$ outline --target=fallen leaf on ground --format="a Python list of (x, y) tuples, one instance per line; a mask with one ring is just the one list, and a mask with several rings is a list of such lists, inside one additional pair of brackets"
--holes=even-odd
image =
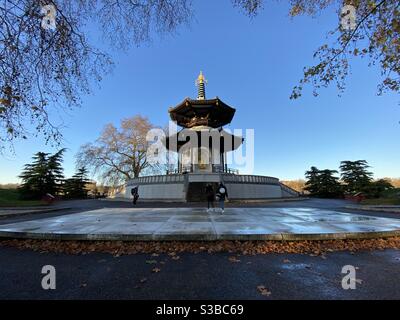
[(229, 261), (235, 263), (242, 261), (236, 258), (237, 257), (231, 256), (233, 257), (229, 257)]
[[(312, 256), (320, 256), (328, 252), (333, 252), (341, 251), (353, 255), (358, 251), (367, 250), (400, 249), (400, 236), (386, 238), (366, 239), (321, 240), (315, 241), (306, 240), (289, 242), (277, 241), (220, 241), (210, 242), (200, 241), (196, 242), (192, 241), (178, 241), (166, 242), (150, 241), (146, 242), (140, 241), (131, 242), (113, 241), (65, 241), (59, 240), (9, 239), (0, 240), (0, 247), (15, 247), (22, 250), (28, 249), (44, 253), (52, 252), (59, 253), (83, 255), (95, 252), (109, 253), (115, 257), (122, 255), (127, 255), (145, 253), (150, 255), (157, 254), (167, 254), (173, 252), (179, 253), (184, 252), (190, 252), (194, 253), (205, 252), (212, 254), (222, 252), (226, 252), (232, 255), (242, 254), (251, 255), (278, 253), (291, 253), (306, 254)], [(400, 260), (398, 255), (396, 261)]]
[(153, 273), (157, 273), (161, 271), (161, 269), (159, 268), (153, 268), (152, 271)]
[(261, 285), (257, 286), (257, 289), (261, 295), (267, 296), (271, 295), (271, 293), (264, 285)]
[(292, 262), (288, 259), (284, 259), (283, 262), (284, 263), (290, 263)]
[(147, 281), (147, 278), (144, 278), (140, 279), (140, 282), (143, 283)]
[(172, 259), (174, 260), (178, 260), (181, 258), (178, 256), (173, 256)]

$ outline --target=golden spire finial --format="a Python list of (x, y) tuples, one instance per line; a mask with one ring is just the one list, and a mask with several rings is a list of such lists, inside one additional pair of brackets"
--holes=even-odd
[(198, 100), (204, 100), (205, 98), (205, 83), (207, 83), (207, 81), (204, 76), (201, 70), (200, 73), (196, 81), (196, 85), (198, 86)]
[(196, 83), (197, 85), (201, 83), (207, 83), (207, 81), (204, 76), (201, 70), (200, 73), (196, 81)]

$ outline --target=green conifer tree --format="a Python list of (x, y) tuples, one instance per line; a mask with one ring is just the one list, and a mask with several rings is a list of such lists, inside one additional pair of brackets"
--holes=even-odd
[(87, 196), (88, 190), (86, 187), (89, 182), (90, 184), (90, 180), (88, 178), (88, 170), (84, 167), (80, 167), (77, 171), (73, 176), (65, 181), (64, 190), (65, 197), (69, 199), (79, 199), (86, 198)]
[(366, 160), (358, 160), (354, 161), (342, 161), (340, 165), (341, 179), (345, 184), (345, 192), (352, 193), (363, 192), (368, 189), (372, 181), (372, 173), (368, 171), (369, 166)]
[(58, 196), (61, 192), (62, 184), (64, 176), (63, 175), (62, 160), (65, 149), (62, 149), (53, 155), (42, 152), (37, 152), (32, 158), (33, 162), (25, 165), (23, 171), (19, 177), (23, 180), (19, 191), (22, 199), (39, 199), (48, 193), (54, 196)]

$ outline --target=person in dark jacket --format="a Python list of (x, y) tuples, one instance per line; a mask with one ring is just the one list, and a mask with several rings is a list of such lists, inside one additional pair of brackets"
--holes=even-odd
[(221, 209), (221, 213), (224, 213), (224, 202), (225, 200), (228, 196), (227, 190), (224, 184), (221, 182), (218, 187), (217, 190), (216, 197), (219, 202)]
[(205, 192), (207, 197), (208, 207), (207, 211), (209, 212), (211, 208), (211, 206), (214, 211), (214, 206), (215, 194), (213, 186), (211, 184), (207, 184)]
[(133, 205), (136, 205), (137, 201), (139, 197), (138, 190), (138, 186), (136, 186), (131, 189), (131, 194), (133, 198)]

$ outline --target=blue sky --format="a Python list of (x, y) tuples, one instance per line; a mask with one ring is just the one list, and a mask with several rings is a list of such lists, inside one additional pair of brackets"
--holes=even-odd
[[(83, 104), (81, 108), (61, 114), (64, 124), (64, 147), (69, 148), (65, 158), (65, 176), (71, 176), (75, 170), (74, 156), (81, 144), (94, 141), (105, 124), (110, 122), (118, 124), (120, 119), (138, 114), (146, 115), (155, 125), (165, 125), (169, 119), (167, 110), (189, 96), (196, 97), (194, 81), (201, 69), (209, 81), (207, 88), (207, 97), (219, 96), (223, 101), (238, 109), (230, 128), (255, 128), (255, 174), (275, 176), (281, 179), (292, 179), (303, 178), (305, 170), (314, 165), (320, 168), (337, 168), (341, 160), (367, 159), (376, 177), (400, 177), (399, 157), (400, 110), (397, 95), (391, 94), (377, 97), (376, 86), (379, 80), (379, 69), (367, 67), (367, 61), (359, 60), (354, 61), (346, 92), (339, 98), (334, 87), (322, 90), (320, 96), (314, 98), (309, 90), (305, 90), (303, 97), (295, 101), (289, 99), (292, 88), (301, 77), (303, 67), (312, 63), (312, 55), (315, 49), (324, 42), (327, 32), (337, 26), (338, 18), (333, 9), (322, 12), (317, 18), (303, 17), (289, 19), (287, 4), (269, 1), (259, 16), (251, 20), (232, 6), (229, 0), (195, 1), (195, 17), (189, 27), (182, 26), (174, 36), (155, 37), (151, 43), (138, 47), (134, 46), (126, 52), (110, 51), (116, 65), (112, 73), (105, 77), (99, 88), (94, 88), (91, 95), (83, 97)], [(15, 143), (15, 155), (7, 154), (0, 156), (0, 183), (16, 182), (23, 164), (29, 162), (32, 154), (38, 151), (56, 152), (39, 137)], [(103, 42), (99, 35), (92, 34), (99, 47)]]

